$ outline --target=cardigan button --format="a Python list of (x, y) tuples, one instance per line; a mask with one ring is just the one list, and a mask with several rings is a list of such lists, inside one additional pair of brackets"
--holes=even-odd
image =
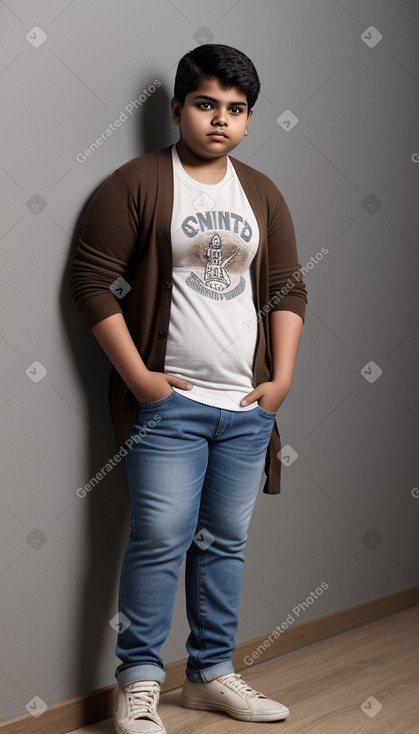
[(167, 336), (167, 332), (164, 330), (159, 330), (158, 335), (160, 336), (158, 337), (165, 338)]
[(172, 282), (169, 280), (165, 282), (164, 287), (167, 291), (168, 290), (172, 288)]

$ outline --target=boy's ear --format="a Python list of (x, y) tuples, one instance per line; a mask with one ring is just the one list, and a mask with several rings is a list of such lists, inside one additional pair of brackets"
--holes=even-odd
[(173, 97), (171, 101), (172, 120), (174, 125), (178, 125), (180, 121), (181, 115), (181, 110), (182, 106), (180, 102), (174, 97)]
[[(253, 109), (250, 109), (248, 113), (247, 122), (246, 120), (246, 125), (248, 125), (250, 121), (251, 117), (253, 113)], [(246, 136), (248, 135), (248, 131), (246, 126), (246, 130), (244, 134)]]

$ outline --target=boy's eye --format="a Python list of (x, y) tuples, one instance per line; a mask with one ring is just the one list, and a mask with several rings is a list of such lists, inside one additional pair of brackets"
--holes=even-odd
[[(213, 109), (214, 109), (214, 105), (212, 103), (208, 102), (201, 102), (197, 104), (198, 109), (208, 110)], [(233, 106), (229, 108), (230, 112), (235, 115), (241, 114), (243, 111), (242, 107)]]

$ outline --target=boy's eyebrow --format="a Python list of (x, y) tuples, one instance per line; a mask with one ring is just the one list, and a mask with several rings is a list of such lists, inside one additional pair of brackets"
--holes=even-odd
[[(211, 102), (216, 103), (218, 102), (218, 100), (205, 95), (195, 95), (197, 96), (193, 97), (194, 100), (201, 99)], [(246, 107), (247, 103), (241, 101), (239, 102), (231, 102), (228, 104), (232, 105), (237, 106), (242, 106)]]

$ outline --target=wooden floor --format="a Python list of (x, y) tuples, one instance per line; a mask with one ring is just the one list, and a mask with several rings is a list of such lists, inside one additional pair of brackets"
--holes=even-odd
[[(419, 734), (419, 607), (415, 606), (362, 626), (240, 671), (244, 679), (253, 687), (290, 708), (290, 715), (286, 721), (260, 724), (239, 722), (224, 714), (186, 710), (180, 705), (180, 688), (162, 694), (159, 712), (169, 734), (285, 734)], [(106, 720), (77, 730), (71, 734), (114, 734), (113, 719)]]

